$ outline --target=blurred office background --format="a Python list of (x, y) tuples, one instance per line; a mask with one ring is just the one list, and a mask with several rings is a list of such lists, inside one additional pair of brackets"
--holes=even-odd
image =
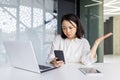
[(7, 62), (9, 61), (8, 57), (4, 48), (3, 41), (6, 40), (15, 40), (32, 41), (33, 45), (37, 58), (39, 62), (45, 61), (46, 57), (49, 52), (52, 41), (56, 33), (57, 29), (57, 9), (57, 0), (0, 0), (0, 60), (1, 58), (3, 62)]
[(104, 9), (104, 13), (103, 11), (104, 17), (104, 34), (110, 32), (110, 31), (113, 32), (113, 36), (111, 36), (111, 38), (106, 39), (104, 42), (104, 54), (105, 54), (104, 58), (104, 62), (113, 62), (117, 63), (115, 62), (119, 63), (118, 62), (120, 63), (120, 40), (119, 42), (120, 38), (120, 7), (119, 3), (120, 5), (120, 0), (104, 0), (104, 6), (103, 4)]
[[(50, 52), (51, 44), (55, 36), (55, 35), (60, 33), (60, 22), (62, 15), (69, 13), (73, 13), (79, 16), (84, 27), (86, 35), (84, 36), (89, 40), (91, 47), (96, 39), (100, 36), (101, 36), (107, 33), (108, 32), (112, 32), (115, 34), (111, 37), (110, 37), (100, 44), (98, 50), (97, 49), (98, 58), (98, 62), (103, 62), (104, 60), (104, 55), (109, 54), (115, 55), (118, 54), (119, 56), (120, 52), (120, 47), (119, 38), (119, 33), (120, 31), (118, 31), (119, 26), (114, 26), (116, 27), (110, 26), (113, 25), (114, 20), (112, 18), (112, 22), (108, 23), (106, 21), (113, 17), (112, 15), (104, 14), (105, 10), (103, 9), (109, 9), (107, 8), (108, 6), (105, 8), (103, 7), (107, 5), (102, 4), (104, 3), (108, 3), (106, 4), (109, 5), (111, 4), (108, 4), (109, 0), (108, 1), (104, 0), (0, 0), (0, 64), (9, 62), (9, 59), (6, 53), (3, 43), (3, 41), (8, 40), (15, 40), (32, 41), (35, 52), (39, 63), (44, 63), (46, 60), (48, 53)], [(110, 3), (112, 3), (112, 1), (117, 1), (115, 0), (110, 0)], [(119, 24), (119, 20), (118, 23), (116, 24)], [(120, 1), (118, 1), (119, 2), (120, 4)], [(119, 52), (114, 52), (117, 51)], [(105, 27), (104, 25), (105, 23)], [(117, 44), (117, 48), (116, 46)]]

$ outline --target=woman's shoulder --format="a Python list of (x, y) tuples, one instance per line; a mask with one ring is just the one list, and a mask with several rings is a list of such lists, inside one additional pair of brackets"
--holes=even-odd
[(88, 40), (87, 39), (83, 37), (84, 38), (79, 39), (83, 42), (88, 42)]
[(55, 35), (54, 41), (61, 41), (62, 39), (61, 35), (57, 34), (58, 35)]
[(83, 44), (89, 44), (90, 45), (88, 40), (86, 38), (82, 38), (83, 42), (82, 40)]
[(87, 41), (87, 39), (83, 37), (81, 38), (77, 38), (77, 39), (85, 41), (86, 39)]
[(58, 35), (55, 35), (56, 40), (57, 39), (61, 39), (62, 38), (60, 34), (56, 34)]
[(59, 43), (64, 40), (62, 39), (61, 35), (55, 35), (53, 42), (54, 43)]

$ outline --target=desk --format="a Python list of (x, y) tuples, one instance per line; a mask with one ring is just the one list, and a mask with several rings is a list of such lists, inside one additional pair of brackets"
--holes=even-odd
[(40, 74), (35, 73), (31, 72), (18, 69), (7, 66), (1, 66), (0, 69), (0, 79), (3, 80), (120, 80), (120, 64), (118, 63), (96, 63), (92, 65), (91, 66), (96, 68), (102, 72), (102, 75), (98, 75), (88, 76), (85, 75), (80, 71), (77, 69), (81, 67), (86, 67), (83, 65), (79, 64), (75, 64), (69, 63), (71, 64), (66, 64), (59, 68), (51, 71)]
[(0, 80), (45, 80), (47, 79), (43, 79), (45, 78), (43, 77), (39, 74), (27, 71), (15, 68), (13, 68), (9, 66), (5, 66), (7, 65), (3, 66), (0, 66)]

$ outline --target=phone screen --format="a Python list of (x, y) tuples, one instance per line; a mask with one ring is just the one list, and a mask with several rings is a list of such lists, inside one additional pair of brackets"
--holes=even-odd
[(55, 57), (59, 58), (56, 60), (60, 61), (58, 60), (63, 60), (61, 61), (65, 62), (64, 55), (62, 50), (54, 50), (55, 56)]

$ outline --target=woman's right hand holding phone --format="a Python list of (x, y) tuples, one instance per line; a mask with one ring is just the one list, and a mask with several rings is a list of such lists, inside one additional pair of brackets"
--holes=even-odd
[(60, 67), (65, 63), (61, 60), (57, 60), (59, 59), (56, 57), (50, 62), (56, 67)]

